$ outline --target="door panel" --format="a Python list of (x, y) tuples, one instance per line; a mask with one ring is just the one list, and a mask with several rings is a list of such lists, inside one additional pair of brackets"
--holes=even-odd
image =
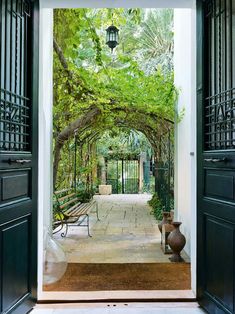
[(197, 273), (198, 283), (198, 296), (200, 304), (210, 313), (234, 313), (235, 307), (235, 285), (234, 280), (235, 266), (235, 246), (234, 242), (235, 218), (235, 110), (235, 79), (233, 70), (235, 62), (235, 43), (233, 39), (235, 35), (235, 2), (231, 0), (208, 0), (197, 2), (198, 6), (197, 35), (198, 33), (197, 70), (198, 138), (198, 223), (198, 269)]
[(25, 313), (30, 310), (36, 298), (37, 278), (37, 160), (38, 140), (37, 123), (38, 115), (37, 110), (38, 92), (38, 1), (24, 0), (1, 0), (0, 5), (0, 60), (1, 64), (0, 71), (0, 265), (0, 313), (7, 313), (13, 311), (17, 313)]
[(2, 306), (2, 310), (5, 311), (23, 297), (30, 293), (29, 273), (28, 273), (30, 257), (30, 236), (29, 232), (30, 224), (30, 216), (29, 216), (22, 219), (18, 219), (12, 223), (8, 223), (1, 228), (1, 246), (2, 282), (3, 295)]
[[(0, 207), (6, 205), (7, 203), (16, 201), (17, 202), (21, 200), (25, 200), (27, 198), (31, 198), (29, 182), (31, 182), (31, 170), (23, 169), (25, 170), (17, 171), (8, 171), (0, 172), (0, 187), (2, 192), (1, 194)], [(11, 188), (14, 186), (14, 189)]]
[[(206, 197), (211, 197), (218, 200), (233, 201), (234, 201), (234, 181), (235, 171), (233, 174), (229, 171), (218, 170), (212, 169), (206, 169), (204, 174), (205, 178), (205, 192), (204, 192)], [(223, 190), (226, 185), (227, 189)]]
[[(206, 240), (205, 238), (206, 248), (206, 254), (205, 258), (206, 262), (206, 271), (207, 275), (206, 282), (206, 291), (212, 299), (214, 297), (218, 300), (232, 311), (233, 309), (233, 292), (234, 270), (234, 266), (233, 261), (231, 257), (231, 253), (234, 249), (234, 226), (220, 219), (216, 219), (209, 216), (205, 216)], [(218, 271), (221, 267), (221, 265), (226, 265), (222, 271)]]

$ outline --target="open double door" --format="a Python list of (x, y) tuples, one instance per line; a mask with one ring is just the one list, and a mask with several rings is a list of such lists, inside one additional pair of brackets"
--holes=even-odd
[[(209, 313), (235, 313), (235, 250), (235, 92), (235, 0), (199, 0), (197, 4), (197, 56), (198, 154), (198, 221), (197, 264), (198, 300)], [(37, 184), (38, 116), (37, 112), (38, 100), (38, 1), (28, 0), (0, 0), (0, 7), (0, 115), (0, 282), (0, 313), (26, 313), (33, 305), (36, 299), (37, 283)]]

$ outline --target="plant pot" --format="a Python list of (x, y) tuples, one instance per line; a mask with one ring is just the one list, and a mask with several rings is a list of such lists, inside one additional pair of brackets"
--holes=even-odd
[(180, 232), (179, 228), (182, 223), (180, 222), (172, 222), (174, 229), (169, 235), (167, 241), (173, 252), (172, 256), (169, 258), (171, 261), (172, 262), (184, 262), (184, 260), (181, 256), (180, 253), (184, 247), (186, 243), (186, 240), (184, 235)]
[(99, 185), (99, 194), (102, 195), (111, 195), (112, 193), (112, 185)]
[(172, 217), (170, 215), (167, 219), (169, 225), (170, 224), (171, 225), (173, 221)]
[(169, 212), (163, 212), (163, 217), (162, 221), (158, 224), (158, 227), (161, 233), (162, 233), (162, 226), (163, 224), (167, 224), (168, 222)]

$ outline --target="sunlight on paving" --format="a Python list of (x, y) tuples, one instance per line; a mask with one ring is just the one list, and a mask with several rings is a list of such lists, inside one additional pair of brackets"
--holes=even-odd
[[(163, 254), (160, 245), (161, 237), (155, 217), (151, 213), (151, 209), (147, 202), (152, 196), (148, 194), (136, 194), (132, 195), (128, 194), (124, 195), (98, 195), (94, 197), (98, 201), (100, 221), (97, 221), (95, 212), (90, 213), (90, 227), (92, 238), (87, 237), (87, 228), (75, 227), (69, 227), (69, 231), (66, 238), (62, 238), (59, 233), (54, 235), (55, 239), (58, 240), (66, 252), (69, 263), (165, 263), (169, 263), (169, 255)], [(188, 263), (189, 259), (184, 252), (182, 255)]]

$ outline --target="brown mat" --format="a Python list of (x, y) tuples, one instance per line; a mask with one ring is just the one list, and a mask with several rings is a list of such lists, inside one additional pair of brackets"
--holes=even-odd
[(50, 285), (44, 286), (44, 291), (91, 291), (114, 290), (187, 290), (191, 289), (190, 276), (190, 263), (154, 263), (108, 264), (94, 264), (70, 263), (65, 274), (62, 279), (55, 283)]

